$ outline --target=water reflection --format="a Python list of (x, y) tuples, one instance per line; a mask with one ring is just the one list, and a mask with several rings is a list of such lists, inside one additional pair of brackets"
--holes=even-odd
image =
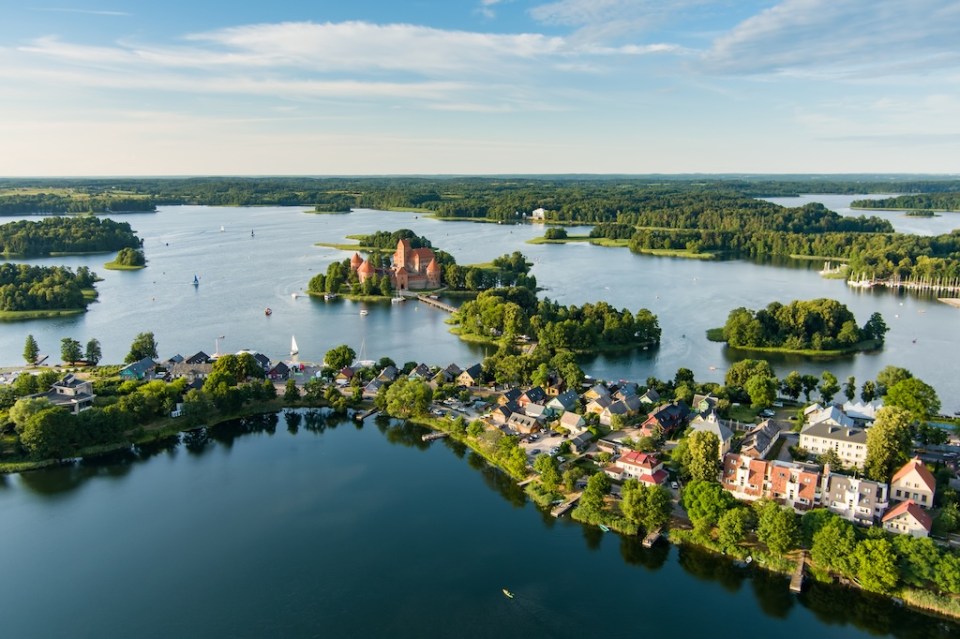
[(670, 545), (659, 541), (650, 548), (645, 548), (639, 536), (621, 536), (620, 547), (620, 554), (624, 561), (629, 564), (642, 567), (654, 572), (660, 569), (665, 564), (670, 552)]

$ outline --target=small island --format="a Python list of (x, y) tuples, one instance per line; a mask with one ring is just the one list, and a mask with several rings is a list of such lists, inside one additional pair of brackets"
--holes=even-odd
[(127, 222), (117, 222), (88, 215), (67, 217), (63, 216), (46, 218), (36, 221), (21, 220), (0, 225), (0, 253), (7, 256), (36, 257), (92, 253), (103, 253), (117, 251), (125, 248), (140, 249), (141, 242)]
[(79, 267), (75, 272), (65, 267), (34, 266), (23, 264), (0, 263), (0, 320), (23, 320), (63, 316), (85, 312), (88, 304), (96, 298), (94, 283), (97, 279), (96, 275), (86, 267)]
[(859, 327), (852, 312), (844, 305), (836, 300), (821, 298), (807, 301), (793, 301), (786, 305), (774, 301), (764, 309), (756, 311), (741, 307), (731, 311), (723, 328), (708, 330), (708, 340), (725, 342), (733, 348), (749, 350), (810, 355), (836, 355), (879, 348), (883, 344), (888, 328), (879, 312), (873, 313), (863, 327)]
[(854, 200), (850, 205), (850, 209), (911, 211), (920, 210), (951, 212), (951, 211), (960, 211), (960, 192), (926, 193), (912, 194), (880, 199), (868, 199)]
[(111, 270), (139, 270), (146, 267), (146, 260), (143, 251), (139, 249), (123, 248), (118, 253), (116, 258), (112, 261), (104, 264), (104, 268)]

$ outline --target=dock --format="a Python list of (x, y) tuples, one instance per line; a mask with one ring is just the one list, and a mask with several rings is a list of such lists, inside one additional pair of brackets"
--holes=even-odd
[(369, 417), (378, 413), (380, 411), (376, 408), (372, 408), (365, 411), (354, 415), (354, 419), (357, 421), (362, 421)]
[(802, 590), (804, 578), (804, 571), (806, 560), (806, 552), (804, 551), (800, 555), (800, 560), (791, 578), (789, 587), (791, 592), (796, 593), (800, 593)]
[(453, 306), (424, 295), (417, 295), (417, 300), (428, 305), (435, 307), (450, 313), (455, 313), (458, 309)]
[(582, 493), (576, 493), (569, 499), (552, 510), (551, 515), (556, 518), (560, 517), (572, 508), (582, 495)]
[(448, 436), (448, 433), (440, 431), (435, 431), (422, 435), (422, 441), (426, 442), (444, 438)]
[(661, 529), (657, 528), (647, 534), (642, 541), (643, 548), (650, 548), (660, 539), (661, 535)]

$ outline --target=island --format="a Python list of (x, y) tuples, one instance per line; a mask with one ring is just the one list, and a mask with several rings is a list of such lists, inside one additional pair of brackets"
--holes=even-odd
[(835, 355), (879, 348), (883, 345), (888, 328), (880, 313), (873, 313), (863, 327), (859, 327), (853, 314), (844, 304), (832, 299), (821, 298), (805, 301), (796, 300), (785, 305), (774, 301), (765, 308), (755, 311), (742, 307), (732, 310), (723, 328), (708, 330), (708, 338), (714, 341), (722, 341), (735, 348), (759, 351), (817, 355)]
[(0, 225), (0, 254), (7, 256), (34, 257), (119, 251), (125, 248), (140, 249), (141, 241), (126, 222), (118, 222), (89, 215), (76, 216), (54, 216), (35, 221), (21, 220)]
[(69, 268), (56, 266), (35, 266), (5, 262), (0, 264), (0, 320), (20, 320), (55, 317), (85, 312), (88, 304), (96, 298), (94, 284), (97, 280), (96, 274), (85, 267), (79, 267), (75, 272)]
[(104, 268), (111, 270), (138, 270), (146, 267), (146, 260), (143, 251), (139, 249), (127, 248), (123, 248), (118, 253), (114, 260), (104, 264)]
[(960, 211), (960, 192), (937, 192), (935, 193), (916, 193), (880, 199), (868, 199), (854, 200), (850, 205), (850, 209), (885, 210), (918, 210), (941, 211), (945, 212)]

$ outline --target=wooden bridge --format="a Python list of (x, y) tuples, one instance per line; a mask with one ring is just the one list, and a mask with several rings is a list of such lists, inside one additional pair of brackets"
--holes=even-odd
[(559, 505), (551, 511), (551, 515), (558, 518), (570, 510), (579, 499), (583, 493), (577, 493), (565, 502)]
[(431, 441), (447, 437), (448, 433), (441, 431), (435, 431), (422, 435), (421, 439), (425, 442)]
[(642, 545), (646, 548), (650, 548), (660, 539), (661, 535), (661, 528), (657, 528), (647, 534), (642, 541)]
[(424, 295), (417, 295), (417, 300), (428, 305), (435, 307), (450, 313), (455, 313), (458, 309), (453, 306)]
[(365, 411), (361, 413), (354, 414), (354, 419), (357, 421), (362, 421), (371, 416), (379, 412), (379, 409), (375, 408), (370, 409)]
[(806, 551), (802, 551), (800, 557), (800, 559), (790, 581), (790, 591), (794, 593), (800, 593), (802, 590), (804, 578), (804, 572), (806, 560)]

